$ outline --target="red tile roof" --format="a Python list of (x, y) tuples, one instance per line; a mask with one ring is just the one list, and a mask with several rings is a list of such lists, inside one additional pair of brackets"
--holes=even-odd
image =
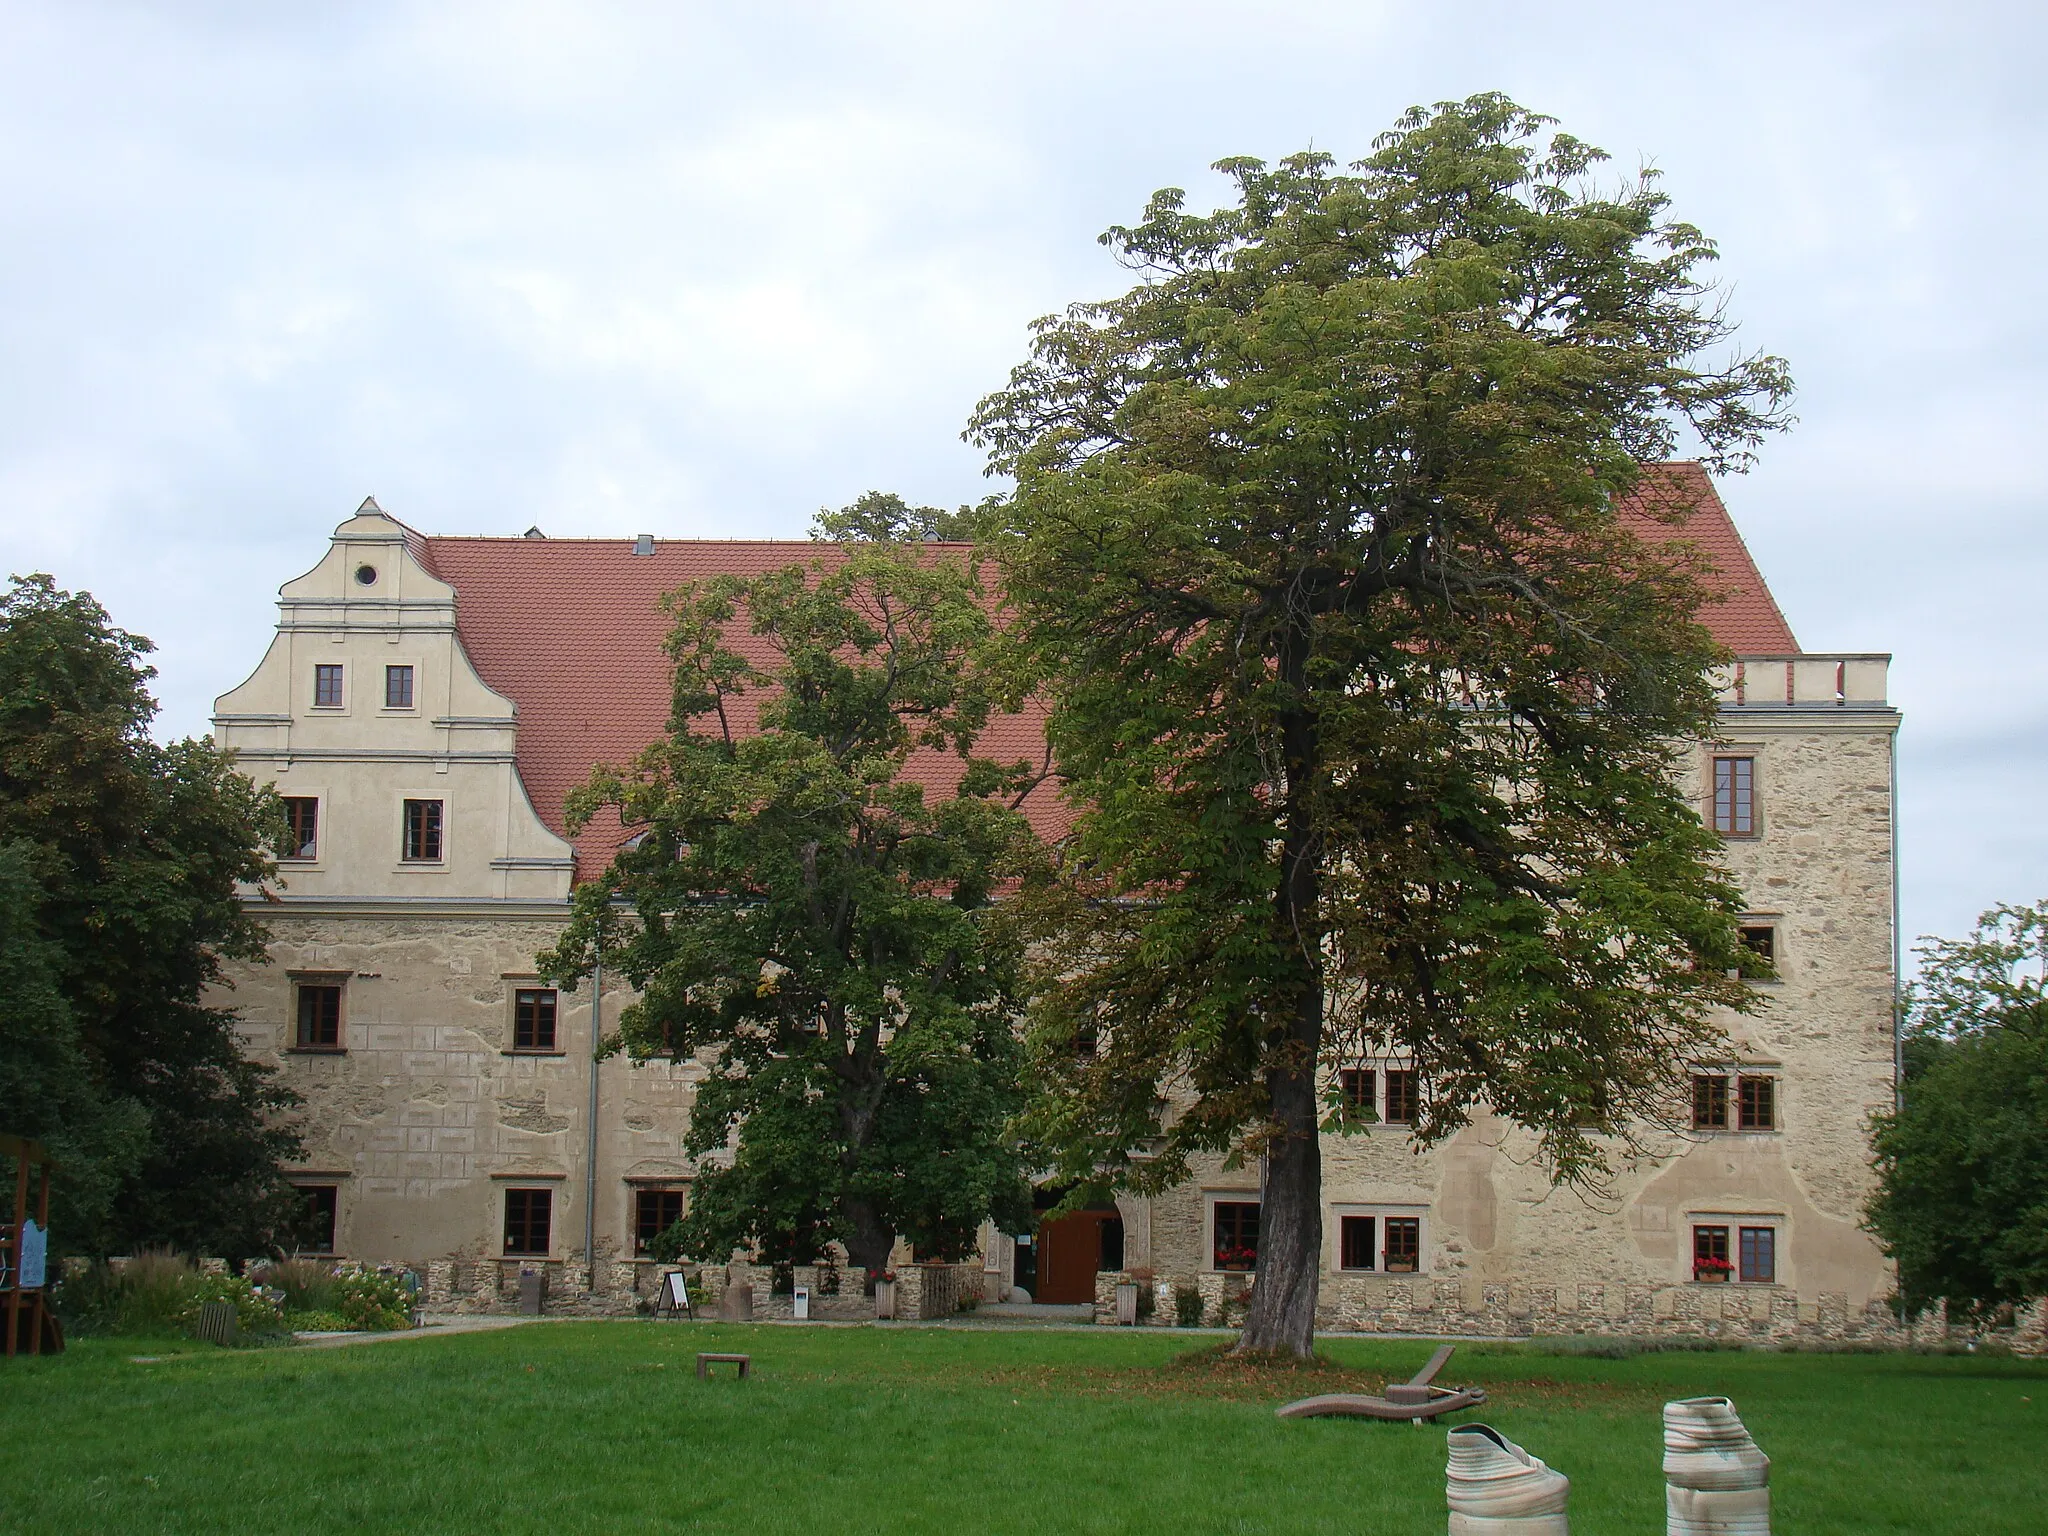
[[(625, 764), (666, 729), (671, 705), (668, 661), (661, 646), (668, 627), (658, 599), (684, 582), (725, 574), (752, 576), (788, 565), (836, 558), (835, 548), (806, 541), (656, 540), (652, 556), (635, 556), (631, 539), (547, 539), (432, 536), (413, 543), (430, 570), (457, 589), (457, 629), (468, 655), (487, 684), (515, 702), (519, 720), (517, 763), (527, 791), (542, 822), (565, 836), (564, 798), (599, 763)], [(1711, 482), (1697, 464), (1672, 464), (1647, 483), (1637, 502), (1694, 507), (1679, 529), (1637, 513), (1632, 519), (1647, 538), (1690, 538), (1710, 556), (1726, 583), (1725, 598), (1703, 616), (1723, 644), (1742, 654), (1789, 653), (1798, 647)], [(998, 760), (1039, 762), (1044, 754), (1041, 711), (994, 721), (977, 749)], [(576, 837), (578, 880), (601, 872), (623, 835), (617, 817), (607, 814)], [(945, 793), (958, 781), (959, 760), (928, 751), (915, 758), (912, 771), (932, 792)], [(1024, 809), (1041, 832), (1057, 831), (1065, 815), (1048, 785), (1035, 791)], [(766, 664), (770, 654), (758, 636), (735, 634), (737, 648)], [(965, 545), (933, 545), (934, 554), (966, 554)]]
[[(1739, 656), (1795, 654), (1800, 647), (1708, 474), (1697, 462), (1674, 462), (1650, 467), (1635, 495), (1619, 505), (1619, 512), (1639, 536), (1654, 542), (1681, 540), (1697, 545), (1718, 572), (1721, 583), (1720, 600), (1709, 604), (1700, 617), (1723, 646)], [(1685, 514), (1677, 525), (1658, 519), (1673, 513)]]

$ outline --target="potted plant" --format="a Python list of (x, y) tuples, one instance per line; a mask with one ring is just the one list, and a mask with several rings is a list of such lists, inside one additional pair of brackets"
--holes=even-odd
[(1710, 1257), (1696, 1257), (1694, 1264), (1694, 1280), (1699, 1283), (1727, 1283), (1732, 1279), (1733, 1266), (1726, 1258)]
[(1248, 1272), (1254, 1270), (1256, 1263), (1256, 1250), (1247, 1246), (1225, 1246), (1217, 1248), (1215, 1256), (1217, 1270), (1237, 1272)]
[(875, 1317), (879, 1320), (892, 1320), (896, 1318), (896, 1286), (897, 1276), (893, 1270), (884, 1270), (874, 1274)]

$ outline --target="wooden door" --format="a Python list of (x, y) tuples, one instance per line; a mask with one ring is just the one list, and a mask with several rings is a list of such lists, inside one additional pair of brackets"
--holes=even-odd
[(1084, 1211), (1040, 1224), (1037, 1243), (1037, 1261), (1039, 1288), (1033, 1299), (1042, 1303), (1076, 1304), (1093, 1302), (1101, 1241), (1101, 1224), (1115, 1212)]

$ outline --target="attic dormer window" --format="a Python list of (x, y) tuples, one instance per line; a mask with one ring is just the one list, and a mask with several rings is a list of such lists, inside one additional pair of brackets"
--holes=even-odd
[(633, 552), (634, 556), (651, 556), (655, 553), (654, 538), (651, 534), (642, 534), (636, 537)]
[(373, 565), (363, 564), (355, 568), (354, 578), (358, 585), (369, 586), (374, 585), (378, 578), (378, 571)]

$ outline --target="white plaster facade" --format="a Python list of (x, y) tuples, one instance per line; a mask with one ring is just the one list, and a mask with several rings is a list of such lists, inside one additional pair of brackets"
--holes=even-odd
[[(536, 816), (516, 768), (517, 707), (480, 679), (455, 630), (456, 591), (422, 564), (419, 540), (369, 501), (337, 529), (321, 563), (280, 590), (278, 633), (255, 673), (217, 702), (214, 734), (252, 777), (318, 805), (314, 856), (282, 860), (279, 898), (257, 903), (272, 935), (270, 966), (239, 968), (232, 993), (248, 1048), (305, 1098), (307, 1156), (299, 1181), (337, 1189), (335, 1252), (369, 1262), (501, 1261), (505, 1191), (534, 1188), (551, 1194), (548, 1247), (513, 1261), (563, 1266), (591, 1234), (599, 1262), (631, 1256), (635, 1199), (641, 1190), (685, 1188), (689, 1171), (679, 1152), (697, 1065), (606, 1063), (598, 1067), (598, 1136), (589, 1136), (593, 1045), (589, 982), (559, 997), (551, 1048), (516, 1049), (512, 999), (564, 922), (574, 866), (572, 846)], [(341, 1021), (334, 1046), (301, 1044), (297, 993), (307, 984), (339, 986)], [(405, 802), (442, 806), (440, 858), (405, 858)], [(389, 667), (411, 667), (410, 707), (385, 704)], [(317, 699), (321, 667), (342, 669), (338, 704)], [(615, 1019), (621, 994), (607, 986), (605, 1018)]]

